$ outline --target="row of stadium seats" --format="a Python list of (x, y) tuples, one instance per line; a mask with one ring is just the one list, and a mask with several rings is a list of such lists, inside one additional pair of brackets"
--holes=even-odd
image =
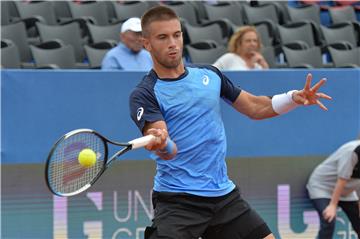
[[(16, 68), (21, 67), (21, 61), (25, 67), (34, 67), (35, 65), (30, 63), (34, 57), (34, 53), (35, 49), (44, 49), (44, 51), (51, 49), (56, 49), (66, 45), (72, 46), (66, 51), (71, 51), (71, 54), (65, 54), (68, 59), (71, 55), (74, 60), (70, 59), (63, 61), (66, 65), (59, 65), (60, 68), (75, 68), (79, 67), (92, 68), (99, 68), (102, 58), (107, 51), (116, 45), (116, 38), (118, 38), (118, 30), (121, 24), (108, 26), (98, 26), (90, 24), (88, 27), (93, 44), (86, 44), (81, 36), (81, 31), (79, 25), (75, 22), (59, 26), (52, 26), (39, 23), (36, 24), (41, 40), (37, 46), (29, 44), (28, 45), (24, 23), (20, 22), (14, 24), (3, 26), (2, 31), (2, 45), (3, 63), (4, 67), (9, 67)], [(328, 53), (330, 47), (340, 50), (349, 50), (356, 49), (357, 45), (352, 31), (352, 27), (348, 25), (344, 27), (332, 29), (323, 27), (323, 32), (325, 36), (325, 44), (321, 47), (317, 46), (314, 40), (311, 36), (311, 25), (297, 27), (288, 29), (280, 26), (279, 31), (281, 38), (281, 44), (275, 47), (265, 42), (263, 52), (269, 63), (272, 68), (280, 67), (282, 65), (276, 64), (278, 55), (285, 52), (284, 47), (297, 50), (319, 49), (321, 53)], [(193, 38), (197, 33), (199, 37), (189, 44), (186, 44), (185, 51), (191, 62), (198, 63), (212, 63), (220, 56), (226, 52), (226, 47), (209, 36), (217, 31), (218, 33), (214, 35), (219, 37), (221, 29), (216, 25), (193, 30)], [(20, 49), (18, 50), (14, 49), (12, 55), (19, 55), (18, 60), (16, 64), (10, 64), (9, 58), (5, 57), (5, 51), (7, 46)], [(217, 55), (213, 49), (211, 54), (205, 53), (200, 53), (204, 49), (210, 49), (216, 48)], [(35, 59), (36, 65), (43, 65), (46, 61), (41, 63)], [(348, 64), (359, 64), (355, 61), (349, 61)], [(206, 44), (200, 44), (198, 43), (211, 42), (210, 47)], [(284, 65), (284, 67), (288, 66), (292, 68), (293, 64)], [(258, 31), (261, 32), (261, 26), (257, 26)], [(285, 54), (285, 59), (289, 60), (288, 54)], [(10, 44), (8, 38), (16, 44)], [(321, 67), (317, 63), (314, 67)], [(333, 66), (339, 67), (341, 65), (337, 64)], [(194, 50), (199, 52), (194, 55)], [(209, 30), (207, 35), (205, 30)], [(88, 64), (83, 63), (88, 60)]]
[[(360, 67), (360, 46), (352, 49), (338, 49), (331, 47), (328, 48), (327, 54), (323, 54), (320, 47), (314, 47), (302, 49), (293, 49), (285, 46), (281, 47), (281, 54), (285, 60), (284, 62), (278, 61), (280, 56), (276, 56), (274, 47), (262, 47), (262, 54), (267, 61), (270, 68), (356, 68)], [(212, 64), (222, 55), (226, 52), (226, 48), (220, 46), (205, 48), (194, 47), (192, 43), (185, 46), (186, 55), (190, 58), (192, 62)]]
[[(294, 6), (293, 3), (298, 1), (259, 1), (222, 1), (216, 4), (210, 4), (214, 1), (189, 1), (185, 2), (177, 1), (162, 1), (161, 4), (168, 4), (183, 18), (187, 20), (191, 25), (198, 25), (211, 20), (226, 18), (233, 24), (240, 25), (255, 23), (262, 21), (266, 19), (281, 25), (291, 22), (297, 21), (310, 20), (318, 24), (326, 25), (346, 21), (356, 21), (356, 15), (355, 10), (359, 5), (349, 5), (344, 7), (330, 6), (326, 8), (327, 12), (324, 14), (324, 4), (299, 4)], [(133, 16), (140, 17), (145, 10), (160, 3), (155, 1), (51, 1), (1, 1), (1, 24), (6, 25), (19, 19), (28, 20), (32, 18), (36, 20), (44, 22), (51, 25), (61, 24), (69, 20), (78, 19), (90, 20), (97, 25), (108, 25), (116, 22), (123, 21)], [(330, 1), (317, 1), (321, 3)], [(299, 1), (301, 2), (308, 2), (310, 1)], [(256, 2), (256, 5), (250, 4)]]
[[(318, 5), (312, 5), (297, 9), (292, 9), (282, 2), (267, 3), (252, 6), (246, 2), (224, 2), (216, 5), (212, 5), (202, 2), (172, 2), (168, 5), (175, 10), (182, 19), (184, 34), (185, 47), (188, 59), (195, 63), (213, 63), (213, 57), (198, 61), (194, 54), (190, 54), (192, 48), (201, 52), (203, 44), (196, 44), (211, 41), (213, 46), (219, 50), (213, 56), (226, 52), (227, 42), (233, 32), (240, 26), (246, 24), (255, 25), (261, 36), (267, 58), (271, 67), (289, 66), (293, 64), (279, 64), (279, 55), (284, 54), (284, 48), (300, 50), (319, 48), (322, 54), (329, 54), (329, 47), (342, 50), (352, 50), (359, 46), (360, 27), (355, 15), (346, 14), (342, 17), (334, 18), (332, 26), (325, 26), (315, 20), (305, 21), (301, 19), (311, 19), (300, 14), (296, 19), (291, 12), (319, 9)], [(103, 55), (119, 41), (119, 31), (121, 27), (121, 21), (134, 16), (140, 17), (146, 9), (159, 2), (127, 2), (123, 4), (107, 1), (101, 2), (79, 3), (62, 1), (29, 3), (8, 1), (1, 3), (7, 11), (7, 15), (2, 13), (2, 24), (4, 23), (3, 18), (8, 19), (8, 24), (2, 25), (2, 51), (7, 47), (16, 48), (19, 55), (17, 63), (7, 64), (3, 61), (3, 67), (44, 67), (35, 58), (34, 51), (38, 49), (45, 50), (52, 50), (70, 45), (66, 51), (72, 51), (75, 60), (63, 61), (71, 64), (60, 65), (59, 68), (99, 68)], [(262, 17), (263, 21), (257, 21), (256, 16), (273, 12), (269, 9), (276, 10), (273, 15), (282, 16), (281, 18)], [(344, 11), (355, 10), (350, 6), (333, 10), (337, 13)], [(290, 18), (278, 13), (281, 6), (288, 11)], [(202, 15), (207, 17), (199, 21), (200, 12), (201, 6), (205, 10)], [(101, 15), (108, 15), (107, 20), (103, 22)], [(70, 11), (61, 13), (60, 9), (66, 9), (66, 5)], [(108, 14), (110, 9), (114, 9), (114, 14)], [(247, 16), (245, 21), (241, 18), (241, 14)], [(358, 62), (348, 62), (348, 66)], [(40, 12), (49, 14), (41, 16)], [(290, 21), (284, 19), (294, 19)]]
[[(48, 68), (52, 69), (63, 68), (100, 68), (101, 62), (104, 56), (109, 49), (108, 46), (100, 46), (96, 47), (85, 45), (84, 50), (86, 55), (87, 63), (83, 63), (76, 62), (75, 52), (71, 45), (63, 45), (55, 41), (46, 43), (42, 47), (30, 46), (31, 53), (36, 64), (29, 63), (25, 64), (21, 64), (17, 48), (11, 41), (1, 40), (1, 52), (3, 63), (5, 68), (20, 68), (26, 66), (30, 68)], [(299, 68), (317, 68), (340, 67), (360, 67), (360, 47), (349, 49), (340, 50), (329, 46), (329, 53), (330, 63), (324, 62), (322, 53), (320, 48), (315, 46), (307, 49), (293, 49), (286, 47), (282, 47), (281, 49), (286, 60), (284, 63), (279, 63), (273, 47), (263, 47), (262, 53), (269, 64), (270, 68), (280, 68), (284, 67)], [(212, 64), (217, 58), (226, 53), (226, 47), (215, 44), (213, 47), (197, 47), (208, 43), (209, 42), (198, 42), (200, 43), (185, 45), (186, 56), (194, 63)]]

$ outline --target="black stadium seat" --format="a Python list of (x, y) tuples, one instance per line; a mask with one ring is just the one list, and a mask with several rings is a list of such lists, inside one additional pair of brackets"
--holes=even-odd
[(39, 19), (42, 23), (50, 25), (57, 25), (58, 23), (56, 17), (55, 11), (53, 7), (52, 2), (46, 1), (36, 2), (32, 2), (28, 3), (20, 1), (16, 1), (15, 3), (19, 14), (21, 19), (24, 19), (34, 17)]
[(4, 68), (21, 68), (21, 66), (20, 55), (17, 47), (11, 40), (3, 39), (1, 41), (1, 59), (2, 59), (1, 63), (1, 67)]
[(332, 23), (353, 22), (357, 22), (357, 20), (355, 10), (353, 7), (349, 6), (346, 6), (342, 7), (335, 7), (329, 8), (329, 12), (330, 18)]
[(317, 4), (314, 4), (310, 5), (304, 5), (306, 6), (296, 8), (292, 7), (288, 7), (289, 20), (293, 23), (296, 22), (312, 22), (317, 25), (319, 26), (321, 24), (320, 15), (320, 8)]
[(84, 46), (84, 47), (89, 63), (90, 68), (95, 69), (100, 69), (102, 61), (105, 55), (110, 49), (111, 48), (105, 49), (101, 49), (97, 48), (87, 45)]
[(307, 49), (298, 49), (296, 50), (285, 47), (283, 47), (283, 50), (288, 67), (293, 68), (323, 68), (321, 50), (319, 47), (314, 47)]
[[(323, 26), (321, 26), (321, 31), (324, 38), (325, 47), (326, 46), (338, 45), (336, 48), (340, 48), (345, 49), (355, 48), (357, 46), (357, 42), (353, 26), (352, 24), (346, 24), (342, 26), (327, 27)], [(340, 45), (344, 45), (344, 47), (339, 47), (339, 46)]]
[(189, 56), (192, 63), (201, 64), (212, 64), (221, 56), (227, 52), (227, 51), (225, 47), (220, 45), (214, 48), (204, 49), (196, 48), (190, 45), (186, 45), (188, 46), (185, 46), (185, 50), (188, 55)]
[(81, 4), (72, 2), (68, 2), (71, 14), (73, 18), (81, 18), (88, 19), (95, 24), (100, 25), (107, 25), (111, 23), (111, 20), (109, 15), (108, 14), (107, 9), (107, 5), (103, 2), (97, 2), (83, 3)]
[(359, 68), (360, 66), (360, 47), (348, 50), (341, 50), (330, 47), (329, 46), (329, 50), (330, 56), (335, 67), (339, 68), (342, 67), (346, 67)]
[(30, 62), (32, 59), (30, 50), (29, 45), (27, 40), (28, 38), (27, 37), (25, 25), (23, 22), (18, 22), (16, 23), (2, 26), (1, 29), (1, 35), (2, 39), (8, 39), (12, 41), (17, 47), (19, 51), (20, 55), (21, 62)]
[(92, 43), (96, 43), (105, 41), (109, 41), (116, 44), (116, 43), (120, 41), (120, 35), (121, 27), (122, 23), (115, 24), (103, 26), (95, 25), (87, 22), (87, 26), (89, 31), (90, 39)]
[(249, 25), (254, 25), (265, 24), (268, 28), (270, 35), (273, 39), (277, 37), (277, 33), (276, 26), (280, 23), (280, 19), (277, 10), (275, 6), (271, 4), (264, 4), (259, 6), (253, 7), (248, 5), (244, 5), (243, 10), (244, 8), (244, 12), (245, 22)]
[(205, 26), (193, 26), (189, 24), (185, 23), (184, 22), (183, 26), (187, 35), (189, 39), (190, 43), (195, 43), (201, 41), (208, 40), (212, 40), (217, 42), (218, 44), (222, 45), (226, 45), (228, 40), (227, 38), (223, 38), (222, 34), (222, 30), (219, 24), (213, 24)]
[(242, 11), (242, 8), (241, 10), (239, 5), (239, 7), (235, 7), (232, 5), (228, 3), (224, 3), (222, 4), (213, 5), (211, 4), (204, 4), (205, 10), (206, 10), (207, 18), (212, 21), (218, 20), (221, 19), (226, 19), (230, 21), (234, 26), (236, 28), (241, 26), (244, 25), (244, 19)]
[(45, 49), (39, 48), (35, 46), (31, 46), (31, 51), (33, 55), (35, 63), (36, 66), (41, 68), (42, 67), (57, 68), (66, 69), (71, 69), (76, 68), (75, 57), (74, 51), (72, 46), (70, 45), (65, 45), (67, 46), (62, 46), (58, 48), (52, 49)]
[(310, 23), (305, 24), (297, 26), (296, 25), (292, 26), (278, 26), (279, 38), (281, 47), (282, 46), (286, 46), (292, 48), (298, 48), (296, 49), (307, 48), (312, 47), (316, 45), (315, 36)]
[(141, 18), (141, 17), (146, 10), (150, 7), (148, 3), (146, 2), (129, 2), (119, 3), (115, 1), (110, 2), (112, 3), (115, 13), (117, 19), (121, 21), (124, 21), (132, 17), (136, 17)]
[(37, 23), (36, 25), (42, 42), (53, 40), (57, 39), (63, 42), (65, 44), (71, 44), (75, 52), (76, 60), (78, 62), (83, 62), (85, 54), (83, 47), (83, 41), (81, 37), (81, 31), (78, 22), (74, 22), (64, 25), (60, 25), (54, 26), (46, 25), (41, 23)]

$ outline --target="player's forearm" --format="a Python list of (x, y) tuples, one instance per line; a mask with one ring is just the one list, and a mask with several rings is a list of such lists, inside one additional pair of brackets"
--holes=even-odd
[(252, 118), (255, 119), (260, 119), (258, 120), (274, 117), (278, 115), (274, 110), (271, 103), (271, 99), (267, 96), (258, 96), (257, 98), (257, 102), (254, 107), (254, 110)]
[(290, 91), (286, 93), (275, 95), (273, 97), (263, 96), (256, 96), (243, 90), (242, 90), (240, 94), (236, 100), (233, 104), (234, 108), (238, 111), (246, 115), (252, 119), (259, 120), (274, 117), (279, 115), (284, 114), (294, 109), (299, 106), (297, 103), (295, 103), (292, 96), (295, 91)]
[(346, 184), (348, 180), (342, 178), (338, 178), (338, 179), (333, 192), (330, 203), (332, 205), (337, 206), (341, 196), (344, 190)]
[(276, 112), (272, 109), (271, 103), (271, 99), (269, 97), (265, 96), (255, 96), (243, 90), (236, 100), (233, 104), (233, 106), (237, 111), (242, 113), (252, 119), (258, 120), (272, 117), (277, 116)]

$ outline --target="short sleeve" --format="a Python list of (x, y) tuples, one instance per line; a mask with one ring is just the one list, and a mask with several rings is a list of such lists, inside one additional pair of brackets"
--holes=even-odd
[(338, 166), (338, 177), (346, 179), (350, 179), (352, 176), (354, 168), (358, 161), (355, 151), (347, 151), (349, 152), (344, 152), (339, 161)]
[(142, 133), (146, 122), (154, 122), (164, 120), (163, 116), (160, 110), (159, 105), (153, 92), (149, 89), (144, 88), (140, 87), (137, 87), (130, 96), (129, 100), (130, 114), (132, 119)]
[(356, 178), (360, 179), (360, 144), (354, 151), (353, 155), (352, 156), (352, 161), (353, 161), (355, 165), (353, 169), (352, 176), (350, 177), (355, 178)]
[(241, 91), (241, 89), (233, 84), (226, 76), (222, 74), (221, 83), (221, 97), (233, 103), (237, 98), (239, 95)]

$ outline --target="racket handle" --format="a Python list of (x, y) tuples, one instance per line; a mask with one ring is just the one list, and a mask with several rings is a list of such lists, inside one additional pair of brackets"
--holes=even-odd
[(140, 148), (145, 146), (153, 140), (156, 140), (156, 137), (153, 135), (146, 135), (148, 136), (141, 137), (133, 140), (129, 142), (132, 146), (132, 149), (135, 149)]

